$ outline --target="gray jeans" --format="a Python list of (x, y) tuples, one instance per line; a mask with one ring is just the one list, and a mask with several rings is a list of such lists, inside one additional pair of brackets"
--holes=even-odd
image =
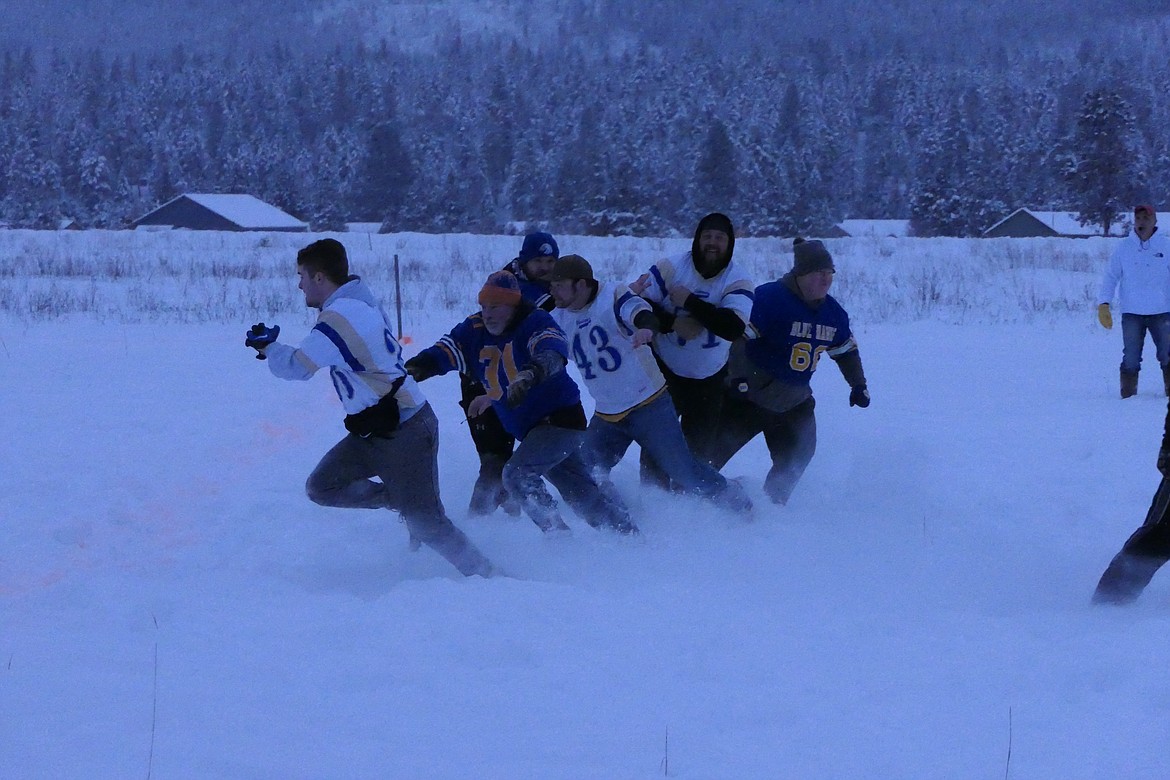
[(438, 441), (437, 419), (427, 403), (389, 437), (360, 437), (350, 433), (328, 451), (306, 481), (306, 493), (313, 502), (324, 506), (348, 508), (393, 509), (400, 513), (412, 537), (434, 549), (466, 575), (478, 574), (488, 576), (492, 566), (446, 515), (439, 496), (437, 459)]

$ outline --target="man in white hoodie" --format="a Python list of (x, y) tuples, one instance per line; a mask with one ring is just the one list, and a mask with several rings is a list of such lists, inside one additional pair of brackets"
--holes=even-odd
[(1120, 368), (1120, 392), (1122, 399), (1136, 395), (1145, 334), (1148, 330), (1155, 346), (1156, 357), (1162, 369), (1164, 390), (1170, 395), (1170, 239), (1157, 233), (1157, 214), (1151, 205), (1139, 205), (1134, 210), (1134, 231), (1118, 245), (1102, 277), (1098, 298), (1098, 318), (1103, 327), (1111, 330), (1113, 322), (1110, 305), (1120, 284), (1119, 302), (1122, 314), (1123, 356)]
[(412, 540), (432, 547), (465, 575), (490, 576), (493, 567), (446, 515), (439, 496), (437, 463), (438, 421), (414, 379), (406, 373), (400, 347), (392, 332), (389, 321), (367, 286), (356, 276), (350, 276), (345, 246), (333, 239), (321, 239), (301, 249), (297, 256), (297, 275), (307, 306), (321, 310), (315, 326), (297, 348), (276, 341), (280, 329), (259, 324), (246, 333), (245, 344), (257, 350), (257, 358), (266, 359), (273, 375), (286, 380), (307, 380), (322, 368), (328, 368), (335, 389), (347, 414), (343, 423), (349, 433), (323, 457), (306, 482), (309, 499), (323, 506), (398, 510), (407, 526)]

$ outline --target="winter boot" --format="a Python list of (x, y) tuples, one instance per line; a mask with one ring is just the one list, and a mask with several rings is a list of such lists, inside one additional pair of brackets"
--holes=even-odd
[(1138, 373), (1121, 370), (1120, 375), (1120, 390), (1121, 398), (1127, 398), (1136, 395), (1138, 384)]

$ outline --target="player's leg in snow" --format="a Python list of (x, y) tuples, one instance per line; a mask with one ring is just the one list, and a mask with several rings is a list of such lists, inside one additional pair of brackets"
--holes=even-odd
[(481, 454), (479, 473), (473, 487), (468, 513), (473, 516), (479, 516), (491, 514), (499, 507), (506, 493), (502, 481), (502, 472), (507, 459), (494, 454)]
[(763, 429), (764, 436), (773, 464), (764, 481), (765, 490), (773, 502), (780, 505), (785, 505), (815, 453), (816, 447), (815, 399), (810, 398), (787, 412), (778, 413), (761, 410), (767, 417)]
[(600, 481), (595, 476), (595, 472), (582, 458), (579, 452), (572, 451), (546, 473), (548, 478), (574, 510), (593, 527), (610, 529), (622, 534), (637, 535), (639, 531), (630, 518), (628, 509), (609, 480), (605, 479)]
[(1138, 377), (1141, 365), (1146, 329), (1144, 318), (1140, 315), (1125, 313), (1122, 317), (1123, 355), (1120, 367), (1120, 394), (1123, 399), (1136, 395), (1138, 387)]
[(1101, 604), (1127, 604), (1137, 599), (1161, 566), (1170, 560), (1170, 480), (1163, 479), (1159, 485), (1144, 523), (1128, 539), (1102, 575), (1093, 597), (1093, 602)]
[(561, 532), (570, 530), (560, 515), (555, 501), (549, 493), (544, 483), (544, 476), (558, 463), (579, 447), (583, 433), (545, 424), (535, 427), (527, 434), (505, 466), (503, 473), (504, 485), (511, 495), (518, 499), (524, 511), (543, 532), (555, 531)]
[(1152, 315), (1149, 319), (1149, 330), (1155, 346), (1156, 357), (1162, 372), (1165, 393), (1170, 397), (1170, 314)]
[(353, 434), (348, 434), (324, 455), (306, 481), (305, 488), (307, 497), (316, 504), (329, 507), (382, 509), (392, 507), (385, 484), (371, 479), (377, 472), (377, 466), (369, 456), (368, 441)]
[(729, 487), (728, 481), (709, 464), (696, 458), (691, 452), (681, 431), (670, 397), (665, 394), (654, 401), (633, 411), (619, 423), (638, 443), (643, 451), (669, 476), (672, 483), (686, 492), (710, 499), (734, 512), (746, 512), (751, 510), (751, 502), (742, 486)]
[(400, 512), (413, 538), (436, 551), (465, 575), (491, 576), (492, 565), (446, 515), (439, 495), (438, 462), (438, 423), (433, 411), (427, 403), (388, 438), (372, 437), (360, 440), (371, 447), (371, 459), (377, 464), (379, 476), (385, 485), (389, 504)]
[[(502, 505), (509, 514), (516, 514), (520, 511), (517, 503), (510, 499), (502, 481), (502, 471), (515, 446), (515, 439), (504, 428), (494, 410), (489, 408), (476, 417), (468, 419), (469, 431), (480, 459), (479, 473), (473, 489), (468, 511), (473, 516), (490, 514)], [(460, 405), (466, 415), (471, 400), (485, 392), (483, 385), (461, 374), (461, 396)]]

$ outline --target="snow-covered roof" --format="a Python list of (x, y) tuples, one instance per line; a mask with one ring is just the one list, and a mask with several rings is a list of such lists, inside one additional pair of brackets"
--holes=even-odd
[(838, 227), (850, 237), (910, 237), (910, 220), (894, 219), (845, 219), (838, 223)]
[(248, 194), (218, 194), (186, 193), (184, 196), (221, 216), (242, 228), (249, 229), (282, 228), (307, 228), (308, 223), (299, 220), (276, 207)]
[[(1024, 208), (1020, 208), (1003, 218), (987, 229), (985, 233), (991, 232), (1008, 220), (1020, 213), (1027, 214), (1054, 231), (1057, 235), (1087, 237), (1101, 235), (1100, 226), (1096, 225), (1081, 226), (1075, 212), (1059, 211), (1043, 211)], [(1111, 224), (1109, 236), (1122, 237), (1128, 234), (1132, 224), (1132, 219), (1128, 219), (1124, 217)]]
[[(1040, 211), (1025, 209), (1028, 213), (1061, 235), (1068, 236), (1101, 236), (1100, 226), (1096, 225), (1081, 226), (1075, 212)], [(1111, 224), (1110, 235), (1123, 237), (1128, 234), (1131, 222), (1123, 219)]]

